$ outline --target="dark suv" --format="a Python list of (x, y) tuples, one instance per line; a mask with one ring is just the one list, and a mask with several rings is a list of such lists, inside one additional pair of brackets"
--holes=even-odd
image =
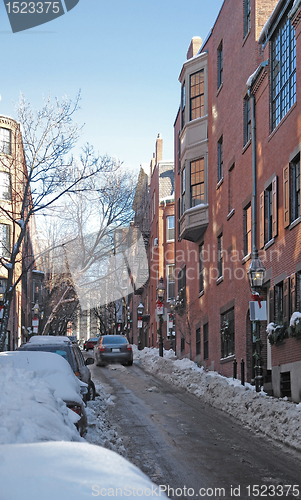
[(40, 336), (36, 335), (31, 338), (29, 342), (20, 346), (17, 350), (53, 352), (60, 355), (68, 361), (77, 377), (84, 382), (88, 384), (88, 391), (86, 395), (84, 395), (84, 400), (88, 400), (95, 399), (95, 386), (91, 378), (91, 373), (87, 366), (94, 363), (94, 359), (90, 357), (85, 360), (81, 351), (78, 345), (70, 341), (68, 337), (60, 336)]

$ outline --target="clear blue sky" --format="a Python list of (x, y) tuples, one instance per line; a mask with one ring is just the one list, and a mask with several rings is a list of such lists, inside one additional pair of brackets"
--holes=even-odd
[(0, 41), (1, 47), (0, 114), (15, 117), (14, 103), (18, 101), (20, 91), (35, 106), (40, 107), (42, 94), (60, 97), (66, 94), (72, 99), (80, 88), (82, 93), (81, 109), (77, 116), (77, 121), (85, 124), (82, 142), (89, 141), (99, 153), (116, 157), (132, 169), (137, 169), (142, 162), (149, 162), (153, 153), (156, 137), (159, 132), (163, 135), (164, 159), (173, 159), (173, 125), (179, 104), (180, 88), (178, 78), (192, 36), (201, 36), (203, 41), (214, 23), (222, 4), (222, 0), (192, 0), (188, 3), (178, 0), (106, 0), (81, 0), (70, 12), (55, 20), (41, 26), (17, 34), (12, 33), (3, 2), (0, 0)]

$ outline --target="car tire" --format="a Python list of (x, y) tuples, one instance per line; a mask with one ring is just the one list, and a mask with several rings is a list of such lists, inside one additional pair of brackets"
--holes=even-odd
[(88, 391), (86, 399), (87, 401), (94, 400), (95, 400), (96, 391), (95, 386), (93, 381), (91, 380), (89, 383), (88, 387)]
[(128, 362), (128, 366), (132, 366), (133, 364), (133, 360), (132, 360)]

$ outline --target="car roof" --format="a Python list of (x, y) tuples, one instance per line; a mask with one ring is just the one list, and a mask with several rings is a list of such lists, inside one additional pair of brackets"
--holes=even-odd
[(38, 345), (45, 344), (53, 344), (66, 343), (71, 344), (71, 340), (68, 337), (64, 336), (51, 336), (35, 335), (30, 338), (30, 339), (28, 343), (33, 344), (40, 344)]

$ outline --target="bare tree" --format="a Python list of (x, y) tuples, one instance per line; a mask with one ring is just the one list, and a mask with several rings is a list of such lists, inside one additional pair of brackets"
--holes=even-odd
[[(0, 264), (7, 270), (7, 283), (0, 334), (0, 351), (3, 350), (9, 318), (10, 307), (14, 295), (14, 291), (21, 279), (22, 273), (16, 273), (15, 269), (22, 261), (22, 245), (32, 219), (37, 214), (48, 215), (50, 209), (68, 194), (83, 193), (94, 188), (97, 176), (115, 170), (115, 163), (111, 158), (95, 156), (93, 149), (89, 145), (85, 146), (79, 161), (75, 162), (71, 153), (79, 138), (81, 129), (72, 119), (79, 106), (80, 94), (73, 102), (67, 98), (52, 102), (50, 97), (44, 99), (44, 106), (39, 110), (33, 110), (28, 102), (21, 96), (17, 110), (21, 133), (16, 134), (17, 150), (24, 148), (24, 161), (17, 161), (13, 155), (9, 165), (5, 159), (5, 169), (12, 173), (14, 180), (11, 186), (13, 204), (2, 204), (0, 208), (0, 215), (6, 218), (13, 227), (14, 237), (13, 249), (0, 258)], [(29, 269), (29, 264), (23, 273)]]

